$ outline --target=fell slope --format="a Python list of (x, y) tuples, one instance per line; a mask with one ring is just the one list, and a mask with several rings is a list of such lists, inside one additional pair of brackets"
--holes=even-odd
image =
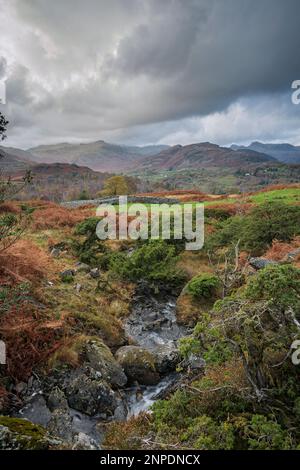
[(208, 168), (231, 168), (236, 169), (241, 168), (245, 169), (271, 162), (274, 162), (274, 158), (270, 156), (250, 150), (240, 150), (236, 151), (207, 142), (204, 143), (194, 144), (184, 146), (178, 145), (172, 147), (161, 152), (157, 155), (152, 157), (148, 157), (143, 160), (137, 168), (137, 170), (157, 171), (166, 170), (172, 170)]
[(143, 157), (156, 154), (167, 146), (130, 147), (121, 145), (110, 144), (101, 140), (96, 142), (80, 144), (76, 144), (62, 143), (54, 145), (42, 145), (28, 150), (36, 162), (53, 163), (57, 162), (64, 163), (74, 163), (80, 166), (86, 166), (96, 171), (109, 172), (121, 172), (136, 165)]

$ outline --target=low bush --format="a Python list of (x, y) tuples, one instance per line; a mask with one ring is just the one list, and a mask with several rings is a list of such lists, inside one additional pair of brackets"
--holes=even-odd
[(247, 251), (253, 255), (260, 255), (266, 251), (272, 244), (273, 240), (286, 242), (290, 242), (295, 236), (300, 235), (300, 207), (289, 205), (279, 202), (268, 202), (252, 209), (250, 213), (244, 217), (237, 215), (219, 223), (218, 230), (213, 233), (207, 243), (207, 248), (211, 249), (219, 247), (235, 245), (240, 240), (240, 248)]
[(81, 222), (75, 227), (74, 234), (78, 236), (84, 236), (85, 238), (82, 242), (75, 240), (73, 245), (77, 256), (78, 256), (81, 262), (86, 263), (94, 267), (108, 268), (108, 261), (107, 256), (103, 260), (103, 254), (108, 253), (109, 249), (102, 241), (98, 239), (96, 232), (96, 228), (100, 218), (94, 217), (89, 217)]
[(276, 306), (278, 306), (284, 309), (293, 308), (295, 312), (299, 315), (300, 309), (300, 270), (288, 264), (283, 265), (270, 265), (260, 271), (257, 275), (250, 279), (245, 290), (245, 297), (254, 300), (269, 300)]
[(123, 253), (117, 253), (111, 257), (110, 264), (111, 271), (125, 280), (135, 282), (142, 279), (154, 284), (164, 283), (164, 287), (177, 286), (181, 285), (184, 281), (185, 277), (184, 273), (176, 267), (177, 259), (175, 247), (162, 241), (151, 241), (143, 245), (135, 251), (129, 256)]
[(203, 298), (208, 299), (217, 295), (217, 291), (220, 286), (220, 280), (215, 275), (205, 273), (194, 277), (187, 285), (187, 292), (191, 294), (195, 298), (199, 299)]

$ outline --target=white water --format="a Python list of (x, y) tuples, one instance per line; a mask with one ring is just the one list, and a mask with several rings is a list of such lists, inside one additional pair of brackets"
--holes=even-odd
[[(150, 295), (145, 299), (140, 300), (133, 308), (133, 310), (125, 325), (125, 329), (127, 336), (134, 340), (136, 344), (154, 353), (160, 346), (165, 345), (176, 347), (178, 339), (186, 334), (186, 329), (178, 325), (176, 321), (176, 304), (175, 299), (171, 298), (159, 301)], [(162, 378), (157, 385), (134, 387), (126, 392), (126, 398), (128, 410), (127, 418), (138, 415), (141, 412), (149, 410), (153, 403), (160, 398), (160, 394), (168, 389), (172, 384), (176, 382), (178, 375), (172, 371)]]
[(127, 398), (128, 412), (127, 419), (133, 416), (137, 416), (140, 412), (148, 411), (155, 401), (159, 398), (158, 396), (161, 392), (165, 391), (168, 387), (174, 383), (175, 378), (175, 374), (170, 374), (165, 377), (156, 385), (150, 386), (146, 386), (140, 389), (135, 388), (129, 391)]

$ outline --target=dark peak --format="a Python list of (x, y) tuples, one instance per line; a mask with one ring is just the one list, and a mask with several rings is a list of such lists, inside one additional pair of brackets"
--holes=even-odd
[(266, 145), (261, 142), (259, 141), (254, 141), (248, 146), (252, 146), (257, 145), (261, 146)]

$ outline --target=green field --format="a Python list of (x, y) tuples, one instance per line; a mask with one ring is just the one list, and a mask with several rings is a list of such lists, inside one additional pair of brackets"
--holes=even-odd
[(300, 188), (288, 188), (284, 189), (278, 189), (265, 192), (258, 193), (244, 198), (232, 198), (228, 197), (223, 199), (218, 199), (211, 201), (207, 201), (203, 203), (207, 206), (218, 204), (229, 204), (234, 203), (238, 201), (242, 201), (252, 203), (260, 204), (267, 201), (278, 201), (291, 204), (294, 203), (300, 203)]

